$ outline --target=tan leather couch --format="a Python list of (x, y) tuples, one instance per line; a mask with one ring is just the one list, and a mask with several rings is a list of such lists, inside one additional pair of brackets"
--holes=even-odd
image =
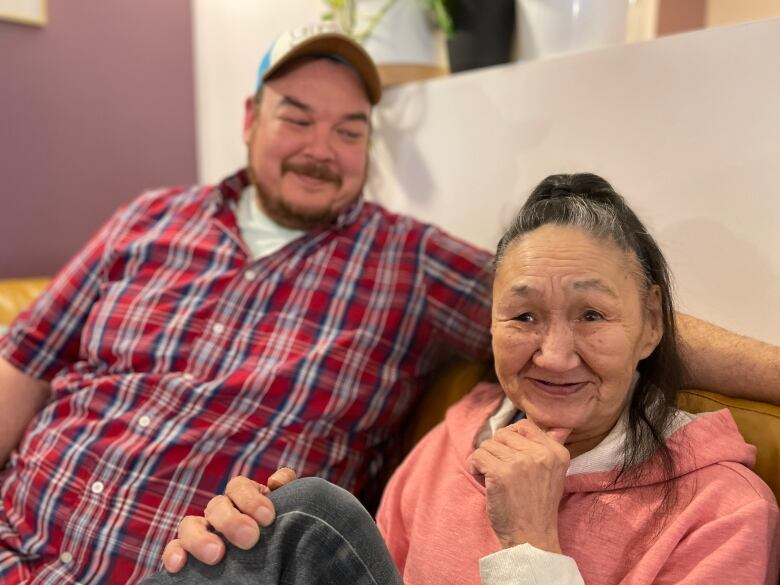
[(34, 300), (41, 292), (48, 282), (48, 278), (26, 278), (24, 279), (0, 279), (0, 329), (7, 327), (17, 314)]
[[(683, 392), (678, 401), (681, 408), (690, 412), (704, 412), (726, 408), (730, 409), (746, 441), (756, 446), (758, 455), (755, 470), (773, 490), (780, 501), (780, 407), (762, 403), (731, 398), (711, 392), (691, 389)], [(485, 374), (486, 365), (470, 362), (454, 362), (439, 373), (432, 382), (431, 388), (419, 403), (406, 431), (404, 443), (406, 450), (442, 418), (446, 408), (468, 392)], [(0, 280), (0, 330), (9, 325), (13, 318), (39, 294), (48, 281), (44, 278)]]

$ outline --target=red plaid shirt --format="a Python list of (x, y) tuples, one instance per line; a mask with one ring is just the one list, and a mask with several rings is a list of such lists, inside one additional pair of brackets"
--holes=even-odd
[(313, 230), (268, 257), (251, 260), (228, 201), (236, 200), (247, 181), (243, 171), (215, 187), (148, 192), (117, 213), (60, 273), (40, 300), (22, 314), (0, 343), (0, 354), (29, 375), (51, 381), (52, 400), (33, 420), (2, 476), (3, 515), (0, 519), (0, 580), (4, 583), (132, 583), (160, 568), (160, 553), (184, 515), (198, 512), (236, 473), (262, 478), (283, 464), (305, 475), (319, 475), (354, 491), (359, 489), (382, 465), (377, 450), (399, 425), (420, 389), (419, 380), (440, 361), (445, 350), (483, 358), (489, 345), (489, 255), (428, 226), (360, 200), (343, 212), (334, 225)]

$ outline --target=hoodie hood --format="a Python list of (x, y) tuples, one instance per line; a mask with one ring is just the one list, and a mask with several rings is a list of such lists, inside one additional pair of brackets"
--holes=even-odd
[[(693, 416), (687, 415), (676, 417), (676, 429), (667, 439), (666, 443), (672, 454), (674, 465), (673, 477), (677, 478), (711, 465), (730, 463), (752, 467), (755, 462), (755, 447), (746, 443), (742, 437), (729, 411), (725, 410)], [(464, 469), (468, 474), (468, 459), (474, 450), (474, 440), (484, 423), (497, 409), (504, 397), (503, 391), (499, 385), (482, 383), (463, 399), (448, 410), (445, 420), (445, 425), (450, 441)], [(577, 472), (567, 475), (564, 488), (566, 493), (603, 491), (656, 484), (665, 480), (659, 456), (655, 455), (643, 466), (641, 474), (630, 474), (616, 483), (617, 471), (620, 461), (618, 456), (614, 456), (610, 471), (588, 472)], [(588, 468), (587, 459), (597, 448), (572, 460), (573, 468)], [(622, 434), (616, 427), (608, 438), (614, 439), (616, 432)]]

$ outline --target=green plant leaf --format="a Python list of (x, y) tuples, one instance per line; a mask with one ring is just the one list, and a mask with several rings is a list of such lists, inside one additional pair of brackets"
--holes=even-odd
[(433, 20), (436, 26), (442, 30), (448, 39), (452, 36), (454, 29), (453, 19), (448, 4), (448, 0), (423, 0), (424, 4), (433, 16)]

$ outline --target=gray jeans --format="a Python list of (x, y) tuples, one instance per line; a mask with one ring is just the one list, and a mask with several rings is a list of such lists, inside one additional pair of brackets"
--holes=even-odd
[(216, 566), (208, 566), (190, 557), (183, 570), (176, 574), (160, 573), (143, 582), (144, 585), (157, 585), (177, 583), (246, 585), (253, 584), (319, 584), (382, 585), (403, 583), (372, 518), (355, 497), (345, 490), (318, 478), (303, 478), (270, 493), (277, 512), (275, 524), (262, 530), (260, 540), (253, 549), (245, 551), (226, 543), (227, 553), (225, 559)]

